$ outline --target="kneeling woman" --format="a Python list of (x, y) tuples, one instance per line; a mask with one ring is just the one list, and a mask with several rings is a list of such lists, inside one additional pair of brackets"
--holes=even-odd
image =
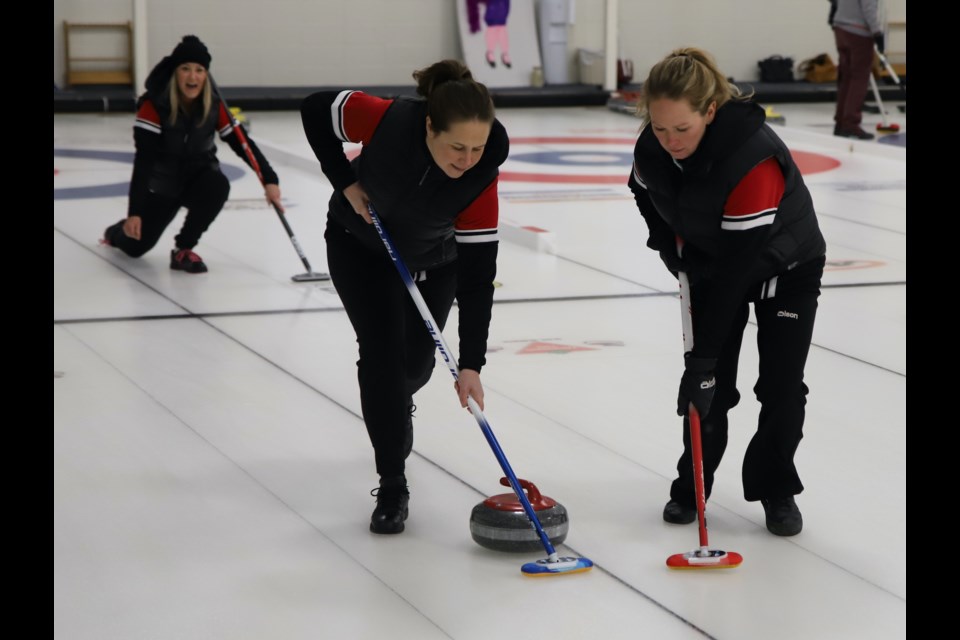
[[(187, 207), (187, 214), (171, 254), (170, 268), (191, 273), (207, 272), (207, 266), (193, 250), (202, 235), (218, 215), (229, 195), (229, 181), (222, 172), (216, 154), (215, 135), (219, 134), (248, 165), (249, 160), (224, 105), (212, 89), (208, 74), (211, 58), (207, 48), (196, 36), (188, 35), (148, 75), (145, 94), (140, 97), (134, 126), (135, 158), (130, 188), (127, 217), (106, 229), (102, 242), (121, 250), (131, 257), (140, 257), (153, 248), (181, 207)], [(277, 176), (257, 146), (247, 136), (247, 141), (263, 175), (267, 200), (283, 211)]]

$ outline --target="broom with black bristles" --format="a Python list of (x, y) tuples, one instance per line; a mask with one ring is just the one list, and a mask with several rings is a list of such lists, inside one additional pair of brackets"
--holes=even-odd
[[(230, 121), (231, 125), (247, 156), (250, 165), (254, 170), (261, 184), (265, 186), (263, 174), (250, 146), (242, 125), (238, 122), (212, 77), (208, 75), (211, 87), (219, 98)], [(307, 269), (307, 273), (294, 275), (291, 279), (295, 282), (325, 281), (330, 279), (329, 274), (314, 272), (283, 213), (275, 203), (271, 203), (302, 262)]]

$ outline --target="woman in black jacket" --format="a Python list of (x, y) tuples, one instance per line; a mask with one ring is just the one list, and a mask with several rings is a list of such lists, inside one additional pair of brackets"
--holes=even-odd
[[(802, 528), (802, 517), (793, 497), (804, 489), (793, 460), (802, 435), (807, 388), (802, 378), (812, 336), (826, 249), (809, 193), (787, 147), (766, 123), (764, 110), (727, 81), (707, 52), (693, 48), (677, 49), (653, 67), (643, 85), (639, 108), (645, 123), (635, 147), (633, 172), (628, 182), (650, 233), (647, 245), (658, 252), (669, 270), (689, 274), (694, 338), (692, 352), (685, 354), (685, 368), (678, 393), (678, 415), (686, 416), (691, 401), (702, 417), (703, 461), (706, 496), (710, 495), (715, 473), (727, 444), (728, 411), (740, 401), (736, 383), (739, 352), (751, 302), (755, 309), (760, 372), (754, 390), (761, 405), (758, 428), (745, 453), (742, 478), (745, 500), (762, 502), (768, 530), (777, 535), (796, 535)], [(684, 417), (684, 449), (662, 518), (676, 524), (693, 522), (697, 518), (688, 419)]]
[[(193, 250), (200, 238), (220, 212), (229, 194), (229, 181), (220, 169), (216, 154), (215, 135), (219, 134), (246, 163), (250, 162), (224, 105), (213, 90), (208, 75), (211, 57), (207, 48), (196, 36), (188, 35), (150, 73), (145, 84), (146, 92), (140, 97), (134, 126), (135, 158), (130, 188), (127, 217), (106, 229), (102, 243), (121, 249), (131, 257), (141, 257), (154, 246), (182, 206), (189, 210), (171, 253), (171, 268), (189, 273), (207, 272), (207, 266)], [(283, 211), (277, 175), (255, 144), (247, 136), (247, 141), (263, 175), (267, 200)]]
[[(484, 365), (493, 294), (498, 244), (498, 174), (508, 152), (508, 134), (496, 118), (490, 94), (460, 61), (445, 60), (413, 73), (421, 99), (380, 99), (358, 91), (320, 92), (307, 97), (301, 108), (304, 130), (323, 171), (333, 186), (325, 235), (330, 275), (356, 333), (359, 349), (358, 376), (363, 417), (374, 451), (379, 484), (369, 530), (379, 534), (403, 532), (409, 498), (404, 463), (412, 448), (413, 395), (428, 382), (435, 362), (435, 345), (371, 222), (368, 206), (373, 206), (409, 268), (433, 316), (442, 330), (455, 298), (458, 302), (460, 348), (458, 393), (463, 407), (469, 394), (483, 407), (483, 388), (478, 374)], [(362, 152), (350, 162), (345, 155), (342, 142), (363, 143)]]

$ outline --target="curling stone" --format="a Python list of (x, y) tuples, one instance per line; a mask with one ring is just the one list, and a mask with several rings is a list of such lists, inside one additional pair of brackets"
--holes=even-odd
[(785, 124), (785, 117), (781, 114), (777, 113), (772, 107), (768, 106), (765, 109), (766, 121), (767, 123), (776, 124)]
[(242, 111), (241, 107), (235, 107), (231, 106), (229, 109), (235, 120), (239, 123), (243, 125), (244, 128), (248, 133), (251, 129), (251, 123), (246, 115)]
[[(516, 493), (494, 495), (476, 505), (471, 512), (470, 531), (475, 542), (486, 548), (499, 551), (518, 552), (542, 551), (544, 546), (533, 524), (528, 517)], [(568, 515), (566, 509), (554, 500), (541, 494), (533, 483), (522, 479), (517, 480), (526, 494), (548, 538), (553, 545), (558, 545), (565, 540), (569, 528)], [(510, 486), (509, 480), (505, 477), (500, 480), (501, 485)]]

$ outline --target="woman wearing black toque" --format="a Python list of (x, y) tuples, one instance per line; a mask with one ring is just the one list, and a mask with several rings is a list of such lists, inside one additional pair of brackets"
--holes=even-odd
[[(150, 73), (145, 83), (146, 91), (138, 100), (134, 134), (136, 152), (130, 187), (127, 217), (106, 229), (102, 243), (119, 249), (132, 257), (141, 257), (154, 246), (182, 206), (187, 208), (187, 214), (171, 254), (171, 269), (194, 273), (207, 272), (207, 266), (193, 250), (200, 238), (220, 212), (229, 194), (229, 181), (222, 172), (216, 154), (215, 135), (219, 135), (249, 165), (249, 160), (231, 123), (231, 119), (207, 77), (212, 55), (197, 36), (187, 35)], [(262, 172), (267, 200), (283, 211), (277, 175), (253, 141), (246, 138)]]

